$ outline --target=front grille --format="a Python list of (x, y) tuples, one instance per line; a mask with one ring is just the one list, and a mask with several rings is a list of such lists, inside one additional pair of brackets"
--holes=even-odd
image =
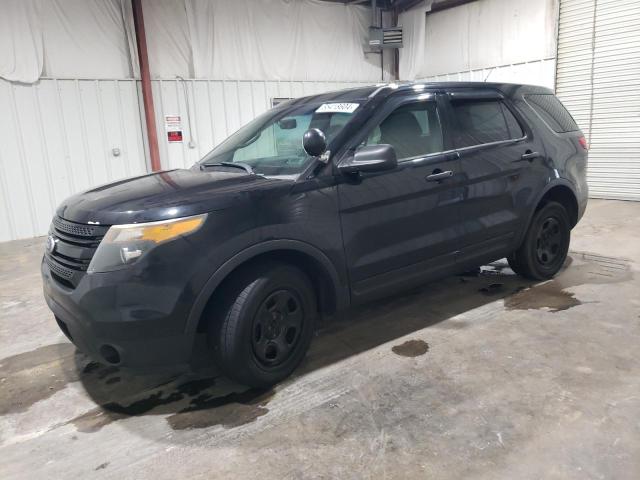
[(82, 237), (91, 237), (96, 236), (96, 231), (98, 227), (91, 225), (86, 225), (74, 223), (65, 220), (61, 218), (56, 216), (53, 220), (53, 225), (56, 230), (72, 235)]
[(55, 262), (49, 255), (45, 256), (45, 260), (47, 264), (51, 270), (53, 272), (64, 279), (68, 280), (72, 278), (74, 274), (73, 270), (65, 267)]
[(53, 252), (46, 252), (45, 260), (51, 271), (54, 279), (69, 288), (75, 288), (85, 273), (100, 242), (108, 230), (109, 226), (99, 225), (89, 225), (72, 222), (57, 216), (53, 219), (49, 233), (56, 238), (56, 246)]

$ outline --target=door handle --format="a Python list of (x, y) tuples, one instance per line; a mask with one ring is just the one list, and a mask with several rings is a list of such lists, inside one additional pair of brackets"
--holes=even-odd
[(528, 161), (530, 162), (537, 158), (540, 158), (542, 155), (538, 152), (534, 152), (530, 150), (527, 150), (520, 158), (520, 159), (515, 161)]
[(428, 181), (439, 181), (437, 182), (444, 180), (453, 176), (453, 172), (451, 171), (441, 171), (437, 168), (432, 174), (427, 176), (426, 179)]

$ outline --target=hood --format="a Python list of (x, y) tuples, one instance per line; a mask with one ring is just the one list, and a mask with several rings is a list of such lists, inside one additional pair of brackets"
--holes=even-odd
[(58, 207), (57, 215), (70, 221), (81, 223), (97, 223), (107, 225), (146, 222), (188, 216), (229, 208), (250, 200), (251, 192), (275, 189), (288, 189), (295, 181), (286, 179), (271, 179), (256, 175), (239, 172), (213, 171), (201, 171), (195, 168), (190, 170), (170, 170), (110, 183), (70, 197)]

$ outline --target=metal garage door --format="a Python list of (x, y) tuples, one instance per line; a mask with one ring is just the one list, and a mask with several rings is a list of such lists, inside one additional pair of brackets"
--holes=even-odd
[(633, 200), (640, 201), (640, 0), (561, 0), (558, 39), (558, 54), (556, 80), (556, 90), (559, 97), (571, 112), (588, 139), (590, 147), (589, 157), (588, 180), (591, 197)]

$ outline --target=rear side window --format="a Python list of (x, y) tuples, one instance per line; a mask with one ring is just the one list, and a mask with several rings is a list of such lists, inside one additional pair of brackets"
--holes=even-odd
[(463, 147), (522, 138), (524, 134), (522, 129), (515, 117), (502, 101), (498, 100), (453, 100), (451, 104), (459, 128), (456, 137), (456, 147)]
[(524, 96), (527, 102), (551, 129), (557, 133), (562, 133), (576, 131), (580, 129), (570, 114), (554, 94), (533, 94)]

